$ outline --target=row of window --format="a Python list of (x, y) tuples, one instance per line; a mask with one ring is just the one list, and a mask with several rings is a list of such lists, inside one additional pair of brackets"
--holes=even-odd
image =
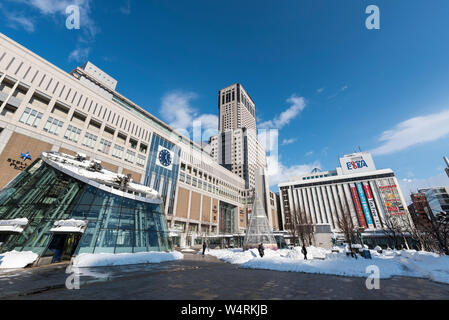
[(234, 200), (234, 201), (238, 201), (240, 199), (236, 195), (229, 192), (223, 190), (216, 186), (215, 187), (211, 184), (186, 174), (184, 172), (180, 172), (180, 176), (179, 178), (180, 182), (182, 182), (197, 188), (212, 193), (227, 197)]
[[(19, 121), (20, 122), (33, 127), (37, 128), (44, 114), (42, 113), (30, 108), (26, 108)], [(44, 131), (58, 136), (60, 131), (64, 123), (56, 118), (49, 117), (43, 129)], [(70, 141), (77, 143), (79, 140), (82, 130), (69, 124), (63, 137)], [(145, 156), (138, 154), (136, 159), (136, 153), (127, 149), (124, 160), (133, 164), (136, 160), (137, 165), (144, 167), (146, 158)], [(82, 141), (82, 145), (94, 150), (98, 138), (96, 135), (86, 132)], [(98, 151), (107, 154), (111, 151), (112, 142), (105, 139), (101, 138)], [(112, 156), (121, 159), (123, 159), (125, 147), (115, 144), (113, 149)]]

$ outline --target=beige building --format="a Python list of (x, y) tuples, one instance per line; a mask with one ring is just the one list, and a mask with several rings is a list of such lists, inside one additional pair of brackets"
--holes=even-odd
[(256, 130), (256, 119), (255, 104), (249, 95), (245, 90), (241, 84), (237, 83), (220, 90), (218, 94), (219, 124), (219, 131), (222, 132), (239, 128), (244, 128)]
[(55, 151), (72, 155), (83, 152), (89, 158), (96, 158), (106, 168), (115, 172), (131, 175), (132, 179), (158, 191), (164, 199), (164, 208), (173, 240), (179, 245), (193, 245), (199, 237), (205, 235), (242, 232), (246, 226), (246, 212), (248, 191), (243, 178), (219, 165), (202, 147), (179, 133), (150, 113), (116, 91), (117, 81), (90, 62), (67, 73), (0, 33), (0, 188), (2, 188), (45, 151)]
[(269, 220), (270, 226), (275, 227), (270, 211), (274, 208), (270, 205), (269, 192), (269, 186), (266, 174), (267, 162), (265, 149), (258, 139), (256, 121), (255, 103), (244, 89), (242, 85), (237, 83), (220, 90), (218, 96), (218, 107), (220, 112), (219, 129), (218, 135), (209, 138), (210, 153), (216, 162), (245, 180), (245, 188), (252, 190), (257, 186), (258, 190), (256, 190), (263, 200), (263, 204)]

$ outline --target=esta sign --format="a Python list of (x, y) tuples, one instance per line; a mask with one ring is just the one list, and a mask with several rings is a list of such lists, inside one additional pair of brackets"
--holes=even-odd
[(367, 152), (359, 152), (361, 153), (356, 153), (344, 156), (339, 159), (343, 175), (344, 174), (352, 174), (360, 172), (368, 171), (372, 171), (376, 170), (371, 154)]
[(350, 170), (355, 170), (360, 169), (364, 167), (368, 167), (367, 163), (363, 159), (361, 160), (351, 161), (346, 163), (347, 169)]

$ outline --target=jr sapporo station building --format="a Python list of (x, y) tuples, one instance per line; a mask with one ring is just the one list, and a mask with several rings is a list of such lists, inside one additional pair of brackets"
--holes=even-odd
[[(198, 144), (180, 134), (163, 122), (116, 91), (116, 80), (89, 62), (67, 73), (0, 33), (0, 190), (46, 152), (56, 152), (73, 156), (82, 153), (89, 159), (99, 160), (105, 169), (125, 175), (130, 175), (133, 181), (156, 190), (162, 198), (170, 238), (175, 246), (194, 246), (203, 236), (235, 235), (243, 234), (246, 227), (250, 195), (243, 178), (221, 166)], [(279, 217), (273, 212), (273, 221)]]

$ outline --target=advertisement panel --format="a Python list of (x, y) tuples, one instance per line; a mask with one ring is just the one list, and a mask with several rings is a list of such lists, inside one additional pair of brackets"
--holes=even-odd
[(379, 217), (375, 203), (374, 198), (368, 183), (364, 181), (363, 185), (367, 199), (374, 221), (376, 229), (377, 228), (381, 228), (381, 225)]
[(351, 184), (350, 187), (354, 203), (356, 208), (358, 219), (360, 223), (360, 226), (364, 228), (368, 228), (367, 227), (365, 220), (363, 211), (357, 194), (357, 190), (354, 184)]
[(377, 181), (376, 182), (377, 186), (382, 200), (385, 206), (386, 210), (389, 215), (401, 215), (405, 214), (404, 208), (401, 200), (399, 194), (397, 186), (395, 184), (393, 179), (382, 179)]
[(357, 153), (349, 155), (345, 155), (344, 157), (340, 158), (340, 164), (342, 171), (344, 175), (356, 173), (376, 170), (371, 154), (366, 152), (360, 152), (362, 153)]
[(362, 185), (361, 183), (358, 183), (356, 184), (359, 195), (361, 202), (366, 221), (368, 225), (368, 228), (373, 229), (374, 227), (374, 225), (371, 217), (370, 212), (368, 205), (368, 203), (365, 196)]

